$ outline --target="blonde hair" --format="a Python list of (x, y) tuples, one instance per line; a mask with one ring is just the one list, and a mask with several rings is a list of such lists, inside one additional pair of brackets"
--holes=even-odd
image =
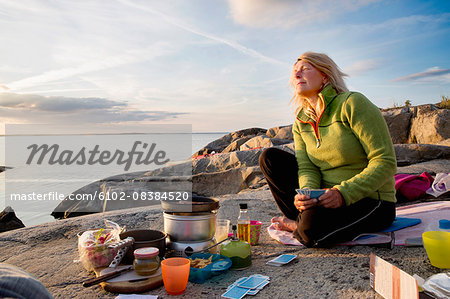
[[(338, 93), (347, 92), (348, 90), (344, 81), (343, 77), (347, 76), (328, 55), (322, 53), (310, 52), (305, 52), (299, 57), (294, 65), (299, 61), (304, 60), (310, 64), (323, 74), (325, 75), (328, 80), (327, 84), (322, 87), (324, 87), (329, 83)], [(306, 114), (311, 117), (315, 121), (317, 121), (318, 117), (315, 110), (311, 106), (308, 101), (295, 93), (290, 102), (294, 102), (294, 105), (296, 105), (296, 114), (298, 114), (299, 110), (303, 108)], [(289, 83), (290, 85), (295, 87), (294, 80), (296, 75), (293, 68)], [(319, 104), (321, 105), (320, 109), (324, 109), (321, 102)]]

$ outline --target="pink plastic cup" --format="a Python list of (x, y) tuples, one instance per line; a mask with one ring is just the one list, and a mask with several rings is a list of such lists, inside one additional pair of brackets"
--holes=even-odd
[(250, 226), (250, 244), (253, 245), (257, 245), (259, 241), (260, 234), (262, 223), (263, 222), (252, 220), (251, 219)]

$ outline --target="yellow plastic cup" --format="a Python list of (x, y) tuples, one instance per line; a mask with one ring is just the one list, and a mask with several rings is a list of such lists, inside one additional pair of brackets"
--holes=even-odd
[(438, 268), (445, 269), (450, 268), (450, 232), (440, 231), (429, 231), (422, 234), (424, 246), (431, 264)]

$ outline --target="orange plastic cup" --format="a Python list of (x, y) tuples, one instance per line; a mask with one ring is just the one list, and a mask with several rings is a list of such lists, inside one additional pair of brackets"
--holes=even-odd
[(186, 288), (189, 276), (190, 266), (190, 262), (187, 258), (175, 257), (166, 259), (161, 262), (161, 266), (163, 281), (166, 292), (170, 295), (179, 295), (184, 293)]

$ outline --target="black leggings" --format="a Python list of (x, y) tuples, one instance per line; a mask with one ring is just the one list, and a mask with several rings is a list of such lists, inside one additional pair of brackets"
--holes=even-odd
[(363, 233), (377, 232), (390, 226), (395, 218), (395, 203), (368, 198), (364, 198), (353, 204), (334, 209), (317, 206), (301, 212), (294, 205), (294, 197), (296, 193), (295, 189), (299, 188), (298, 179), (298, 168), (295, 156), (285, 151), (275, 148), (268, 148), (260, 156), (260, 167), (267, 181), (271, 191), (278, 206), (282, 213), (288, 218), (297, 222), (297, 228), (294, 232), (294, 237), (307, 247), (327, 247), (333, 244), (348, 241)]

